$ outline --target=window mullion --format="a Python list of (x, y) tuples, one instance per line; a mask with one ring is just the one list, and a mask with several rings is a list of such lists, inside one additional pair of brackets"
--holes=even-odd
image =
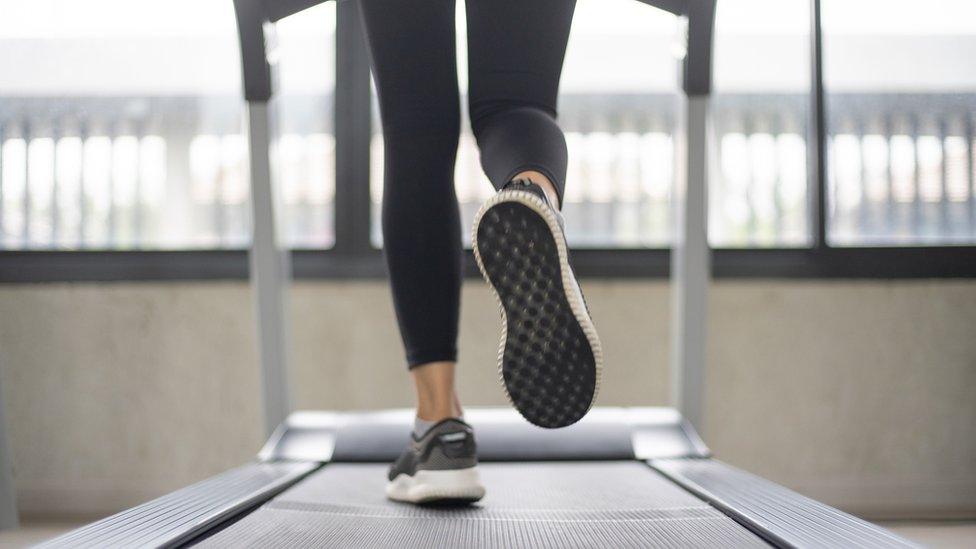
[(822, 249), (828, 247), (827, 232), (827, 195), (826, 156), (827, 152), (825, 103), (824, 99), (821, 6), (821, 0), (811, 0), (811, 5), (810, 56), (811, 72), (811, 101), (810, 124), (808, 135), (808, 164), (809, 170), (808, 179), (810, 202), (810, 223), (814, 249)]
[(335, 250), (343, 254), (365, 254), (371, 251), (369, 234), (370, 200), (369, 188), (370, 106), (370, 83), (369, 66), (358, 2), (336, 2), (336, 81), (334, 101), (335, 141), (335, 233), (336, 237)]

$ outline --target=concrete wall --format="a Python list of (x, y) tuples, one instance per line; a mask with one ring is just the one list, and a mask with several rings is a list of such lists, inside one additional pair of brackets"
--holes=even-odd
[[(976, 281), (725, 281), (716, 283), (710, 296), (709, 357), (705, 439), (720, 458), (846, 509), (871, 516), (976, 515)], [(249, 289), (243, 282), (20, 285), (0, 286), (0, 367), (20, 502), (27, 515), (98, 515), (118, 510), (249, 460), (263, 441)], [(295, 400), (300, 408), (350, 409), (412, 405), (391, 306), (383, 281), (359, 283), (303, 282), (294, 287), (292, 308), (296, 342)], [(604, 343), (607, 364), (599, 405), (667, 405), (668, 288), (664, 282), (588, 281), (584, 286)], [(464, 403), (472, 405), (503, 405), (506, 401), (496, 381), (497, 310), (480, 281), (465, 286), (462, 319), (460, 390)]]

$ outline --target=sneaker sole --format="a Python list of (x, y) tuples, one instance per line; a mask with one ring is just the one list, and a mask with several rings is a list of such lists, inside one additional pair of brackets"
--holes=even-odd
[(401, 474), (387, 484), (386, 491), (387, 497), (392, 500), (418, 504), (429, 503), (469, 503), (482, 499), (485, 494), (485, 488), (481, 483), (476, 466), (464, 469), (450, 470), (424, 470), (418, 471), (412, 476)]
[(525, 419), (541, 428), (558, 428), (573, 424), (586, 414), (597, 396), (602, 368), (602, 354), (600, 342), (568, 261), (568, 250), (555, 214), (538, 196), (529, 191), (500, 191), (486, 202), (476, 216), (472, 239), (476, 261), (499, 306), (502, 322), (502, 332), (498, 358), (499, 377), (510, 401)]

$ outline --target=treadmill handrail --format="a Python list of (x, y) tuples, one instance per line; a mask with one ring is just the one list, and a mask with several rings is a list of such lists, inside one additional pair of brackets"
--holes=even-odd
[(244, 99), (249, 102), (255, 101), (264, 102), (269, 101), (274, 93), (270, 63), (268, 62), (264, 28), (265, 23), (269, 21), (264, 3), (260, 0), (234, 0), (234, 7), (238, 28), (238, 34), (240, 46)]
[[(268, 101), (274, 93), (270, 65), (267, 58), (264, 28), (266, 23), (274, 23), (284, 18), (330, 0), (234, 0), (241, 53), (245, 100)], [(712, 44), (716, 0), (637, 0), (642, 3), (688, 19), (687, 52), (684, 62), (683, 90), (689, 95), (702, 95), (710, 93)]]
[(285, 18), (330, 0), (262, 0), (268, 20), (273, 23)]
[(678, 16), (682, 16), (687, 14), (690, 3), (696, 0), (637, 0), (640, 2), (662, 10)]
[[(710, 95), (712, 82), (712, 57), (715, 13), (717, 0), (689, 0), (686, 6), (687, 10), (684, 14), (688, 20), (687, 51), (683, 65), (683, 90), (688, 97)], [(661, 0), (652, 0), (656, 2)]]

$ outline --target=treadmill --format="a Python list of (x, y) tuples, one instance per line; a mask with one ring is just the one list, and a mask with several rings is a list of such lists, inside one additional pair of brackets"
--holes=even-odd
[[(286, 288), (290, 278), (287, 251), (278, 245), (271, 168), (273, 78), (266, 47), (275, 22), (324, 0), (234, 0), (240, 36), (248, 123), (253, 216), (251, 263), (263, 380), (264, 414), (271, 435), (253, 462), (60, 536), (40, 547), (398, 547), (884, 547), (915, 547), (912, 543), (881, 528), (712, 458), (693, 426), (701, 425), (704, 372), (705, 306), (709, 267), (706, 229), (706, 137), (715, 0), (640, 0), (679, 17), (688, 45), (682, 67), (681, 121), (677, 145), (676, 239), (672, 257), (672, 398), (676, 408), (594, 408), (580, 423), (555, 431), (530, 425), (509, 408), (468, 408), (465, 417), (477, 431), (481, 475), (488, 495), (471, 506), (417, 506), (385, 500), (386, 467), (399, 455), (413, 425), (411, 409), (366, 412), (290, 412), (287, 377)], [(337, 39), (359, 49), (359, 60), (364, 62), (356, 1), (338, 3)], [(340, 66), (336, 93), (369, 94), (368, 66)], [(356, 123), (345, 113), (337, 113), (337, 127)]]

